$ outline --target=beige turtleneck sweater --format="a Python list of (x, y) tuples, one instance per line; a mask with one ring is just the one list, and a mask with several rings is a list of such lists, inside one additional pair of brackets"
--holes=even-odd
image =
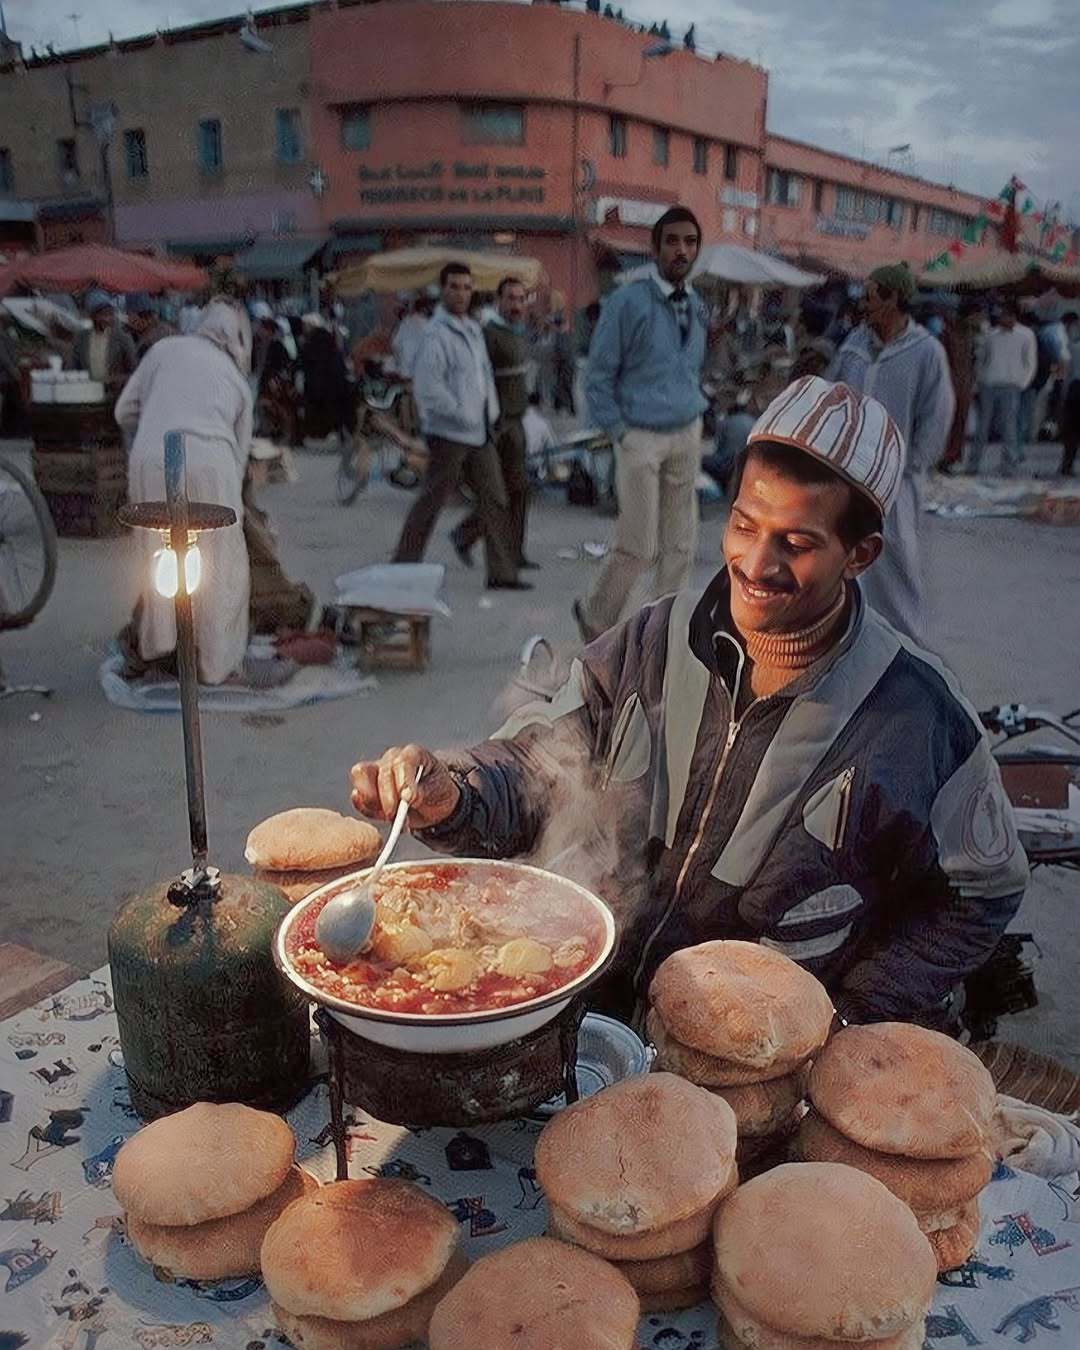
[(847, 588), (843, 587), (832, 605), (814, 624), (794, 632), (742, 635), (749, 666), (749, 687), (754, 697), (767, 697), (783, 688), (822, 656), (834, 645), (844, 620), (847, 608)]

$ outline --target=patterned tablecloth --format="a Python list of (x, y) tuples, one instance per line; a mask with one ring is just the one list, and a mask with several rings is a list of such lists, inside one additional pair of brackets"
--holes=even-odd
[[(287, 1344), (275, 1328), (268, 1300), (258, 1278), (211, 1284), (159, 1281), (127, 1244), (109, 1184), (115, 1154), (137, 1125), (128, 1097), (106, 969), (0, 1025), (0, 1350), (27, 1346), (81, 1350), (208, 1345), (253, 1350)], [(965, 1267), (941, 1278), (927, 1330), (927, 1350), (1034, 1343), (1048, 1350), (1080, 1348), (1080, 1189), (1075, 1178), (1054, 1185), (1001, 1166), (981, 1198), (982, 1226), (977, 1254)], [(353, 1110), (349, 1118), (351, 1174), (404, 1177), (417, 1182), (446, 1204), (461, 1223), (464, 1248), (473, 1258), (544, 1229), (545, 1207), (532, 1166), (533, 1144), (542, 1125), (531, 1119), (471, 1130), (410, 1131), (376, 1122)], [(716, 1345), (715, 1315), (708, 1306), (682, 1313), (644, 1316), (638, 1336), (642, 1350), (712, 1350)], [(290, 1115), (304, 1165), (325, 1181), (334, 1175), (326, 1085), (321, 1081)]]

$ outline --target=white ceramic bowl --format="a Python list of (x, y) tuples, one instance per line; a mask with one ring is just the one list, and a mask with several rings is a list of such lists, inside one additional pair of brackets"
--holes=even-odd
[[(529, 1034), (557, 1016), (573, 999), (601, 975), (613, 956), (616, 934), (612, 912), (602, 900), (575, 883), (539, 868), (511, 862), (448, 858), (445, 863), (479, 873), (496, 869), (542, 878), (549, 886), (570, 889), (596, 910), (604, 929), (604, 940), (596, 960), (577, 978), (552, 993), (505, 1008), (462, 1014), (396, 1013), (357, 1005), (325, 992), (306, 980), (286, 956), (287, 936), (309, 906), (366, 878), (368, 868), (337, 879), (309, 894), (285, 915), (274, 938), (273, 957), (280, 971), (311, 1000), (326, 1008), (337, 1021), (364, 1038), (389, 1047), (417, 1053), (459, 1053), (493, 1047)], [(439, 859), (392, 863), (384, 870), (428, 870), (439, 865)]]

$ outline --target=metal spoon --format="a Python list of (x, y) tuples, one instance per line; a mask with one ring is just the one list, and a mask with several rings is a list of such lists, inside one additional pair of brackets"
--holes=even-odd
[(321, 910), (316, 920), (315, 937), (320, 948), (334, 963), (345, 964), (362, 951), (369, 939), (376, 920), (376, 906), (373, 896), (373, 886), (394, 850), (404, 827), (406, 817), (423, 773), (421, 764), (412, 788), (404, 789), (388, 836), (382, 850), (364, 882), (332, 898)]

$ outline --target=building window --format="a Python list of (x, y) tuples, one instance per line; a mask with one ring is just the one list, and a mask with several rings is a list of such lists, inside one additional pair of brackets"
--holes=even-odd
[(929, 210), (927, 222), (927, 233), (951, 238), (960, 236), (966, 228), (970, 222), (967, 216), (940, 208), (933, 207)]
[(148, 163), (145, 133), (142, 128), (124, 130), (124, 151), (126, 172), (129, 179), (143, 178), (148, 176)]
[(824, 183), (820, 180), (816, 180), (814, 184), (813, 199), (813, 208), (816, 213), (820, 213), (823, 211), (824, 195)]
[(902, 201), (877, 194), (846, 187), (837, 187), (835, 214), (837, 218), (865, 223), (870, 225), (885, 224), (897, 229), (902, 228), (904, 217), (904, 205)]
[(768, 169), (766, 198), (769, 204), (793, 207), (798, 206), (800, 197), (800, 180), (798, 176), (790, 172), (773, 169)]
[(200, 120), (198, 127), (198, 162), (201, 173), (212, 174), (221, 172), (223, 167), (223, 153), (222, 124), (219, 118)]
[(12, 157), (10, 149), (6, 147), (0, 147), (0, 194), (14, 193), (14, 174)]
[(700, 175), (706, 175), (708, 171), (708, 141), (702, 137), (695, 137), (693, 143), (693, 173)]
[(369, 109), (365, 106), (353, 105), (341, 110), (341, 144), (345, 150), (361, 151), (368, 150), (371, 145), (371, 122)]
[(724, 152), (724, 177), (726, 181), (733, 182), (737, 180), (738, 164), (738, 148), (733, 145), (726, 145)]
[(525, 141), (525, 115), (523, 105), (506, 103), (479, 103), (462, 106), (463, 138), (467, 144), (512, 145), (523, 145)]
[(58, 168), (61, 178), (66, 182), (77, 180), (80, 176), (79, 171), (77, 147), (76, 141), (72, 138), (62, 138), (57, 141), (57, 156)]
[(670, 133), (666, 128), (657, 128), (653, 127), (653, 163), (659, 165), (667, 167), (669, 161)]
[(912, 206), (911, 219), (910, 223), (912, 232), (918, 232), (920, 221), (920, 206), (916, 204)]
[(627, 154), (628, 131), (625, 117), (613, 113), (609, 119), (609, 149), (612, 156), (618, 158), (624, 158)]
[(300, 162), (303, 156), (303, 149), (300, 114), (300, 110), (295, 108), (280, 108), (275, 111), (276, 155), (278, 162), (284, 164), (295, 164)]

